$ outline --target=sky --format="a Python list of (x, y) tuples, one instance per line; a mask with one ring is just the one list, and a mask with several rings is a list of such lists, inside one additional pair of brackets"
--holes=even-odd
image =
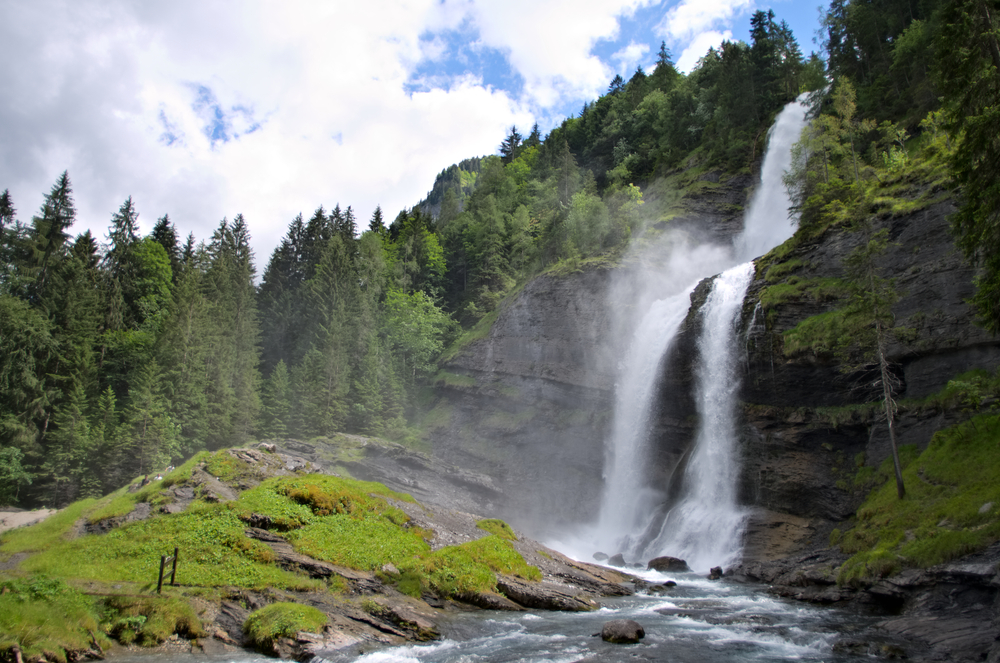
[(387, 220), (418, 203), (429, 191), (437, 173), (465, 158), (495, 153), (512, 125), (526, 135), (536, 121), (544, 134), (605, 92), (616, 73), (628, 79), (639, 65), (651, 73), (662, 40), (680, 69), (688, 73), (707, 50), (725, 39), (749, 41), (749, 18), (756, 9), (771, 10), (790, 25), (805, 55), (816, 49), (820, 0), (454, 0), (0, 0), (0, 190), (9, 189), (21, 222), (29, 222), (61, 172), (68, 170), (78, 211), (74, 234), (89, 228), (103, 242), (113, 214), (130, 195), (139, 211), (141, 231), (147, 234), (157, 219), (167, 213), (181, 235), (207, 241), (221, 220), (243, 213), (250, 228), (259, 273), (298, 212), (307, 217), (318, 207), (351, 206), (363, 229), (379, 204)]

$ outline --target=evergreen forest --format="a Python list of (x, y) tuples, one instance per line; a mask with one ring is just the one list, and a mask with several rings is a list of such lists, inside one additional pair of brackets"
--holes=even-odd
[(903, 181), (959, 202), (953, 223), (960, 248), (980, 267), (975, 303), (986, 328), (1000, 333), (1000, 72), (1000, 2), (986, 0), (833, 0), (824, 16), (822, 52), (805, 55), (786, 24), (770, 10), (753, 14), (750, 44), (733, 40), (708, 51), (689, 75), (680, 74), (662, 43), (653, 70), (611, 80), (606, 92), (543, 137), (537, 125), (524, 133), (512, 126), (494, 154), (470, 158), (441, 171), (426, 199), (390, 218), (378, 208), (368, 220), (337, 204), (295, 217), (265, 265), (251, 250), (252, 221), (239, 214), (220, 221), (210, 237), (180, 237), (166, 213), (145, 237), (139, 231), (140, 202), (128, 198), (111, 214), (106, 233), (69, 235), (77, 215), (70, 173), (61, 173), (35, 212), (19, 210), (7, 190), (0, 197), (0, 504), (61, 507), (77, 499), (104, 495), (138, 475), (154, 474), (197, 453), (269, 438), (311, 438), (345, 431), (421, 445), (420, 413), (443, 356), (486, 332), (504, 301), (538, 273), (572, 271), (587, 263), (616, 261), (645, 230), (670, 225), (682, 196), (704, 185), (704, 174), (756, 175), (774, 117), (786, 103), (808, 92), (817, 108), (788, 177), (804, 226), (878, 207), (880, 187)]

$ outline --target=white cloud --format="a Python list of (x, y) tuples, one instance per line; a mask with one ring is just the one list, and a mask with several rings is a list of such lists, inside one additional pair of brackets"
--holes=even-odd
[(754, 5), (753, 0), (682, 0), (679, 4), (669, 10), (658, 28), (659, 32), (668, 38), (677, 42), (693, 41), (713, 28), (729, 27), (734, 18), (752, 9)]
[[(0, 17), (0, 73), (7, 93), (0, 109), (0, 139), (6, 156), (0, 165), (0, 188), (9, 187), (24, 221), (38, 208), (43, 195), (63, 169), (69, 169), (79, 210), (78, 232), (88, 225), (102, 238), (112, 213), (129, 194), (135, 198), (146, 231), (160, 214), (169, 213), (181, 232), (206, 240), (221, 218), (243, 212), (249, 221), (261, 269), (296, 212), (310, 213), (318, 204), (353, 206), (362, 226), (379, 203), (388, 217), (421, 199), (442, 167), (468, 156), (494, 152), (510, 124), (531, 125), (534, 117), (503, 92), (488, 89), (472, 76), (449, 80), (448, 89), (407, 95), (403, 89), (417, 62), (436, 55), (437, 43), (419, 38), (424, 32), (456, 28), (463, 15), (432, 0), (409, 3), (241, 3), (238, 13), (226, 2), (130, 3), (107, 4), (95, 1), (6, 4)], [(230, 141), (214, 141), (204, 131), (214, 123), (218, 110)]]
[(634, 42), (630, 42), (629, 44), (612, 55), (611, 59), (619, 63), (619, 67), (618, 72), (627, 78), (638, 64), (641, 64), (641, 62), (650, 50), (649, 46), (645, 44), (638, 44)]
[[(501, 3), (484, 0), (371, 0), (365, 3), (249, 0), (180, 0), (150, 3), (127, 0), (38, 0), (0, 5), (0, 78), (5, 94), (0, 106), (0, 189), (10, 187), (21, 220), (28, 220), (62, 169), (69, 169), (79, 208), (80, 230), (87, 225), (103, 238), (112, 213), (129, 194), (135, 197), (144, 230), (168, 212), (182, 233), (206, 239), (222, 217), (242, 212), (249, 222), (261, 270), (295, 214), (323, 205), (352, 205), (362, 226), (379, 203), (388, 217), (423, 198), (440, 169), (465, 157), (495, 152), (508, 127), (551, 119), (561, 104), (602, 94), (615, 72), (591, 51), (599, 41), (619, 38), (619, 19), (657, 0), (511, 0)], [(525, 83), (519, 97), (486, 86), (474, 75), (424, 79), (423, 91), (409, 94), (420, 64), (448, 58), (447, 33), (473, 33), (483, 47), (501, 52)], [(649, 50), (645, 45), (629, 44), (611, 62), (632, 68)], [(221, 122), (228, 141), (205, 135), (215, 122)]]
[(713, 47), (717, 49), (723, 41), (731, 41), (733, 36), (731, 31), (727, 30), (722, 32), (716, 31), (706, 31), (696, 35), (690, 41), (676, 62), (677, 69), (685, 74), (694, 69), (700, 59), (707, 53), (708, 49)]
[(639, 7), (655, 4), (652, 0), (554, 0), (543, 2), (536, 0), (508, 0), (504, 2), (486, 1), (468, 5), (469, 13), (485, 44), (508, 52), (511, 66), (524, 77), (526, 101), (543, 110), (567, 99), (595, 97), (604, 91), (614, 72), (590, 51), (598, 40), (617, 38), (619, 27), (618, 16), (630, 15)]

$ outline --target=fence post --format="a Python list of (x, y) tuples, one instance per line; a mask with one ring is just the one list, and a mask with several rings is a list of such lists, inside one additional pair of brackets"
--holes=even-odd
[(157, 591), (159, 595), (162, 591), (162, 584), (165, 567), (167, 556), (163, 555), (161, 557), (159, 573)]
[(175, 586), (175, 578), (178, 560), (179, 547), (175, 547), (173, 556), (172, 573), (171, 571), (170, 584), (171, 586)]

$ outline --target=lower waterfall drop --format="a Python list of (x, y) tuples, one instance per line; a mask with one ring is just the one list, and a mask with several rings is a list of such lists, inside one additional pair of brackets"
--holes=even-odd
[(736, 488), (739, 472), (736, 450), (736, 410), (739, 382), (735, 377), (740, 359), (739, 346), (733, 343), (745, 294), (754, 273), (753, 263), (744, 263), (728, 270), (714, 279), (712, 291), (700, 312), (703, 327), (698, 346), (700, 358), (696, 371), (697, 408), (700, 423), (692, 455), (686, 466), (684, 480), (685, 491), (679, 503), (670, 511), (649, 550), (685, 559), (694, 570), (706, 570), (713, 566), (727, 566), (739, 558), (746, 512), (737, 502)]

